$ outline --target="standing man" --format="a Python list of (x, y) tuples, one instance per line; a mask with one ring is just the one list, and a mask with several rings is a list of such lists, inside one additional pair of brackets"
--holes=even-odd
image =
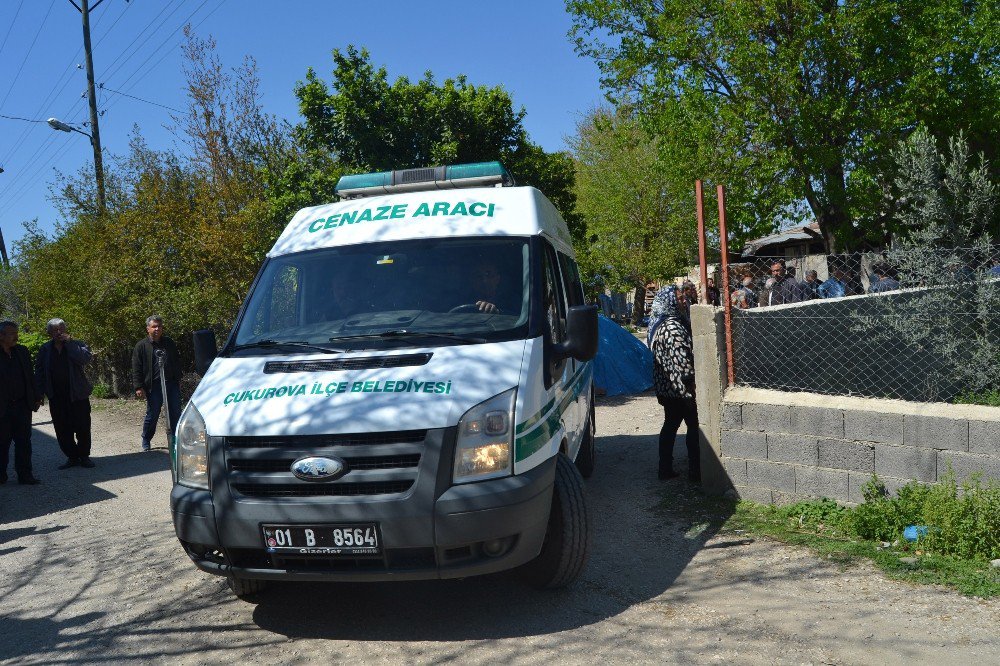
[(46, 331), (51, 340), (40, 347), (35, 364), (35, 384), (38, 394), (48, 397), (52, 420), (59, 446), (68, 460), (57, 468), (61, 470), (77, 466), (88, 468), (95, 467), (90, 459), (91, 445), (91, 407), (89, 399), (93, 387), (85, 375), (84, 367), (92, 360), (92, 353), (84, 342), (72, 339), (67, 332), (65, 320), (54, 318), (47, 323)]
[(720, 291), (716, 286), (713, 278), (708, 278), (706, 291), (708, 304), (717, 307), (720, 305)]
[(0, 322), (0, 484), (6, 483), (10, 444), (13, 440), (15, 451), (15, 470), (21, 485), (35, 485), (41, 482), (32, 475), (31, 455), (31, 413), (40, 407), (41, 401), (33, 380), (30, 354), (27, 348), (18, 344), (18, 328), (15, 322), (7, 320)]
[(163, 403), (164, 396), (161, 385), (160, 370), (155, 353), (161, 351), (165, 353), (163, 368), (166, 386), (168, 409), (168, 420), (171, 433), (175, 431), (180, 415), (180, 394), (179, 383), (181, 376), (180, 361), (176, 346), (170, 338), (163, 335), (164, 330), (162, 316), (152, 315), (146, 319), (147, 337), (137, 342), (132, 357), (132, 368), (133, 386), (137, 397), (146, 399), (147, 407), (143, 425), (141, 446), (143, 451), (149, 451)]
[(819, 287), (819, 293), (822, 298), (840, 298), (847, 295), (846, 275), (841, 268), (834, 268), (832, 272), (834, 274)]
[(805, 280), (803, 284), (808, 290), (810, 299), (816, 299), (820, 298), (819, 289), (821, 283), (818, 279), (818, 274), (816, 270), (807, 270), (805, 274)]
[(809, 299), (808, 290), (788, 274), (784, 260), (779, 260), (772, 262), (770, 272), (774, 282), (770, 290), (768, 305), (774, 305), (801, 302)]

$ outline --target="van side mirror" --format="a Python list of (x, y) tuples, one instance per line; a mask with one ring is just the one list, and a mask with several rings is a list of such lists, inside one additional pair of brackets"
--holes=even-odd
[(214, 331), (210, 329), (201, 329), (193, 332), (193, 341), (195, 364), (195, 370), (199, 375), (204, 376), (217, 355), (217, 350), (216, 339)]
[(567, 315), (566, 337), (565, 341), (555, 346), (555, 355), (559, 358), (571, 357), (581, 361), (588, 361), (594, 358), (598, 350), (598, 326), (597, 307), (592, 305), (569, 307)]

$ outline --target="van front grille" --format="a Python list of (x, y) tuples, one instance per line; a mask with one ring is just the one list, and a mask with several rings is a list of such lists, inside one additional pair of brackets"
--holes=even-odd
[[(410, 455), (390, 456), (349, 457), (343, 458), (349, 471), (356, 470), (389, 469), (411, 468), (419, 466), (420, 457), (419, 453)], [(282, 459), (254, 460), (230, 460), (229, 467), (231, 471), (246, 472), (262, 472), (267, 473), (288, 472), (295, 459), (290, 458)]]
[(413, 480), (395, 481), (352, 483), (328, 483), (306, 482), (294, 484), (233, 484), (231, 489), (235, 492), (248, 497), (306, 497), (329, 496), (383, 495), (404, 493), (412, 487)]
[[(292, 436), (246, 437), (230, 437), (225, 440), (225, 472), (230, 489), (237, 495), (256, 498), (378, 496), (406, 493), (415, 485), (424, 456), (426, 429), (387, 432)], [(299, 479), (292, 473), (291, 466), (298, 459), (310, 456), (324, 456), (339, 459), (345, 463), (346, 471), (338, 478), (327, 481), (308, 481)]]

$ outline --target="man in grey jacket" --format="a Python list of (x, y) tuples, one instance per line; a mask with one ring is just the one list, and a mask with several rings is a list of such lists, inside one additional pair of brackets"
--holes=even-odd
[(54, 318), (47, 323), (46, 331), (51, 340), (42, 345), (36, 357), (34, 380), (38, 393), (48, 398), (53, 425), (58, 443), (68, 460), (57, 469), (66, 469), (78, 466), (88, 468), (95, 467), (90, 458), (91, 450), (91, 407), (89, 399), (93, 388), (85, 373), (85, 367), (92, 360), (92, 354), (86, 343), (70, 338), (65, 320)]

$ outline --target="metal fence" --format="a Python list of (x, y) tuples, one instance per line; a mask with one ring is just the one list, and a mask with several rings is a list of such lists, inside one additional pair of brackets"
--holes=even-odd
[(877, 253), (797, 257), (755, 257), (728, 266), (729, 293), (718, 296), (729, 300), (730, 309), (733, 379), (736, 384), (770, 389), (910, 400), (951, 402), (1000, 389), (1000, 252), (994, 247), (943, 249), (908, 246)]

